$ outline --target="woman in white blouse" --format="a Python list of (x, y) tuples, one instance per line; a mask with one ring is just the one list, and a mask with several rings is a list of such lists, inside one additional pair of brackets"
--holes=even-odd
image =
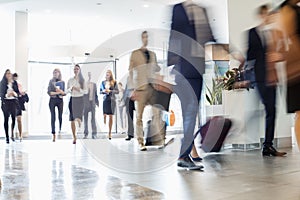
[(76, 133), (76, 126), (75, 122), (79, 122), (78, 123), (79, 128), (81, 125), (83, 113), (84, 105), (84, 100), (83, 98), (84, 94), (87, 94), (87, 90), (84, 78), (83, 77), (80, 66), (78, 64), (74, 66), (74, 72), (75, 76), (74, 77), (69, 79), (67, 86), (69, 94), (71, 92), (71, 96), (69, 104), (69, 108), (70, 114), (69, 119), (71, 122), (71, 126), (73, 137), (73, 144), (76, 144), (76, 138), (77, 140)]

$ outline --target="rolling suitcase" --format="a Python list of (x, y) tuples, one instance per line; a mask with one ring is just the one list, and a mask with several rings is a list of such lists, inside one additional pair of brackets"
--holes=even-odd
[(212, 118), (195, 133), (195, 138), (199, 133), (201, 136), (201, 148), (206, 152), (218, 152), (220, 151), (232, 125), (232, 121), (229, 119), (222, 117), (218, 116)]

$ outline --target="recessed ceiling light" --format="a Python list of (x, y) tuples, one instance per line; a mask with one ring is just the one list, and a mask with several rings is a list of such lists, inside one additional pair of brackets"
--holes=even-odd
[(150, 6), (148, 4), (144, 4), (143, 6), (144, 8), (148, 8)]
[(98, 6), (101, 6), (103, 4), (99, 2), (95, 4)]

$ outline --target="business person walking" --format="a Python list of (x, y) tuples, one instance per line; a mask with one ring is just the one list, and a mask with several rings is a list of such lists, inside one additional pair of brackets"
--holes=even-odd
[(196, 151), (192, 151), (194, 142), (194, 132), (201, 94), (203, 81), (202, 75), (205, 71), (205, 57), (204, 46), (206, 42), (215, 41), (207, 16), (206, 9), (198, 5), (192, 1), (185, 1), (185, 2), (177, 4), (173, 7), (171, 30), (169, 43), (168, 62), (168, 66), (174, 65), (175, 80), (176, 84), (173, 88), (173, 92), (176, 93), (180, 100), (182, 109), (183, 127), (184, 136), (182, 142), (180, 153), (177, 164), (180, 167), (192, 169), (200, 168), (193, 163), (191, 151), (194, 159), (201, 160), (201, 158), (197, 155)]
[(88, 93), (84, 95), (84, 139), (86, 139), (87, 138), (89, 133), (88, 126), (89, 121), (88, 120), (88, 116), (90, 112), (91, 114), (91, 118), (92, 134), (92, 138), (95, 139), (97, 138), (97, 129), (95, 116), (96, 106), (100, 107), (99, 106), (99, 102), (97, 92), (97, 84), (91, 81), (92, 76), (91, 72), (88, 72), (88, 78), (87, 85)]
[(0, 90), (0, 95), (2, 103), (1, 106), (3, 112), (4, 118), (4, 128), (6, 136), (6, 143), (9, 144), (9, 118), (10, 116), (12, 121), (11, 128), (11, 137), (12, 141), (15, 141), (13, 131), (15, 126), (15, 122), (18, 103), (18, 100), (19, 92), (17, 83), (13, 80), (13, 78), (12, 74), (10, 70), (6, 70), (4, 75), (1, 81)]
[(264, 104), (266, 115), (265, 119), (266, 123), (265, 130), (265, 139), (262, 154), (264, 156), (282, 156), (286, 154), (285, 152), (279, 152), (273, 147), (274, 133), (275, 129), (276, 109), (276, 86), (272, 85), (267, 85), (267, 57), (266, 55), (268, 47), (268, 37), (267, 33), (265, 29), (269, 12), (269, 9), (267, 5), (264, 5), (259, 8), (257, 13), (261, 21), (260, 25), (249, 30), (248, 41), (247, 60), (255, 60), (254, 70), (255, 72), (256, 86), (260, 95), (263, 104)]
[(56, 68), (53, 72), (53, 78), (49, 81), (48, 88), (48, 94), (50, 97), (49, 103), (49, 107), (51, 115), (51, 125), (52, 141), (55, 142), (56, 138), (56, 130), (55, 126), (56, 118), (56, 110), (55, 112), (56, 106), (58, 110), (59, 128), (59, 134), (61, 131), (62, 124), (63, 104), (63, 96), (65, 96), (65, 83), (62, 79), (62, 77), (60, 69)]
[(76, 126), (76, 122), (78, 123), (78, 127), (81, 127), (83, 113), (84, 107), (84, 100), (83, 98), (84, 94), (87, 94), (87, 90), (85, 80), (83, 77), (80, 66), (77, 63), (74, 67), (74, 77), (69, 79), (67, 86), (69, 94), (70, 93), (71, 93), (71, 97), (69, 103), (69, 108), (70, 114), (69, 119), (71, 122), (71, 126), (73, 137), (73, 144), (76, 144), (77, 137)]
[(113, 76), (113, 74), (111, 70), (107, 70), (106, 75), (106, 80), (101, 83), (100, 91), (101, 92), (99, 93), (104, 95), (103, 100), (103, 108), (104, 124), (106, 124), (106, 117), (109, 116), (109, 130), (108, 137), (110, 141), (112, 137), (111, 134), (113, 121), (113, 117), (115, 112), (116, 104), (116, 97), (115, 95), (119, 93), (118, 88), (117, 82), (115, 80)]

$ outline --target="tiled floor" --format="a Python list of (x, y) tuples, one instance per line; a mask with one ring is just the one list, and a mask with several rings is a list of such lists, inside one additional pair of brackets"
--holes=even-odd
[(118, 138), (111, 141), (104, 139), (79, 141), (77, 145), (71, 145), (72, 141), (63, 139), (53, 143), (49, 140), (25, 140), (21, 143), (17, 142), (7, 145), (1, 139), (0, 152), (0, 175), (3, 185), (1, 190), (0, 199), (42, 200), (51, 199), (56, 200), (75, 199), (171, 199), (236, 200), (250, 199), (255, 200), (300, 200), (300, 154), (292, 149), (285, 149), (289, 155), (284, 158), (262, 158), (260, 151), (238, 152), (228, 150), (220, 154), (206, 154), (203, 163), (206, 169), (202, 172), (196, 171), (177, 170), (176, 159), (179, 148), (179, 141), (177, 137), (174, 143), (162, 150), (151, 149), (147, 152), (139, 152), (135, 141), (125, 142), (124, 139)]

